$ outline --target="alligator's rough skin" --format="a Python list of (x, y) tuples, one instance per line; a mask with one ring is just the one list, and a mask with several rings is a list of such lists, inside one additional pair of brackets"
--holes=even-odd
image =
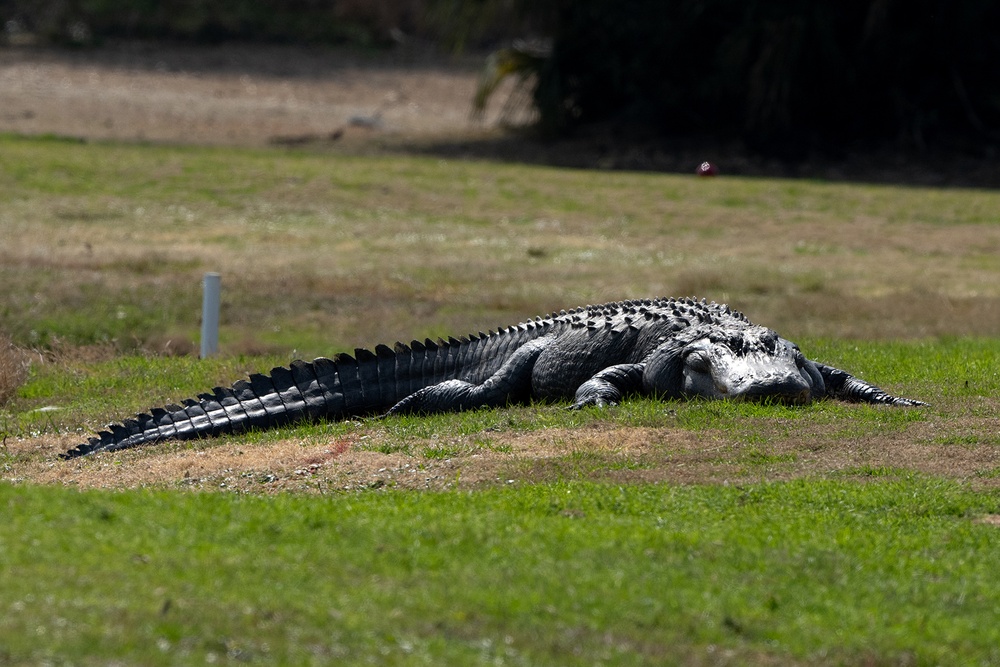
[(376, 346), (374, 352), (358, 348), (353, 356), (343, 354), (273, 369), (269, 375), (255, 374), (231, 386), (125, 420), (63, 454), (64, 459), (133, 447), (169, 439), (187, 439), (266, 428), (299, 420), (342, 419), (363, 415), (453, 411), (539, 400), (574, 400), (573, 407), (612, 404), (629, 395), (641, 394), (673, 399), (691, 397), (768, 400), (797, 403), (830, 397), (849, 401), (914, 407), (925, 403), (891, 395), (842, 371), (805, 358), (797, 346), (768, 328), (752, 324), (743, 314), (713, 302), (671, 298), (619, 302), (564, 311), (493, 332), (444, 341)]

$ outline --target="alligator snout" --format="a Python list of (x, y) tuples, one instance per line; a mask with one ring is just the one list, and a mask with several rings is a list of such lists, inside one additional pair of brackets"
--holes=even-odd
[(780, 377), (758, 377), (751, 380), (739, 389), (726, 388), (717, 386), (720, 394), (725, 397), (762, 402), (773, 402), (791, 405), (803, 405), (808, 404), (812, 401), (813, 395), (812, 389), (804, 378), (797, 374)]

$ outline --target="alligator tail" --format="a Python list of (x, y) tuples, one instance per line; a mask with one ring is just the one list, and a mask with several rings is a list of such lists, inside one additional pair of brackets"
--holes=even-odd
[(273, 427), (297, 421), (322, 419), (339, 420), (357, 416), (384, 413), (406, 397), (426, 387), (469, 373), (473, 381), (480, 382), (497, 370), (483, 360), (496, 360), (497, 367), (520, 345), (544, 333), (548, 324), (529, 323), (497, 332), (454, 339), (397, 344), (392, 348), (379, 344), (374, 351), (355, 349), (355, 355), (339, 354), (330, 359), (318, 358), (311, 362), (295, 361), (288, 367), (276, 367), (268, 374), (254, 374), (228, 388), (218, 387), (208, 393), (175, 405), (154, 409), (109, 427), (61, 456), (70, 459), (101, 451), (114, 451), (174, 439), (192, 439)]
[(311, 362), (295, 361), (288, 367), (276, 367), (268, 374), (253, 374), (229, 388), (219, 387), (180, 404), (157, 408), (110, 426), (86, 442), (62, 454), (62, 458), (69, 459), (104, 451), (114, 451), (172, 439), (193, 439), (274, 427), (303, 420), (341, 419), (385, 409), (385, 403), (392, 405), (399, 390), (397, 381), (386, 382), (396, 373), (396, 353), (381, 344), (374, 353), (357, 349), (355, 358), (342, 353), (332, 359), (318, 358)]

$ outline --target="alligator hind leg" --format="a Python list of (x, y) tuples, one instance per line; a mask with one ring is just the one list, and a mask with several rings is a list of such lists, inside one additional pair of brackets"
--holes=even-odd
[(551, 338), (541, 338), (529, 342), (520, 347), (494, 374), (478, 385), (464, 380), (452, 379), (420, 389), (400, 401), (389, 410), (387, 414), (430, 413), (468, 410), (483, 407), (498, 407), (513, 403), (525, 402), (530, 398), (532, 369), (538, 357), (551, 341)]

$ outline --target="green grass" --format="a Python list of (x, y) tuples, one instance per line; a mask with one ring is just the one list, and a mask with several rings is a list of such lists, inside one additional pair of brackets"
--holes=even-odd
[(0, 486), (0, 606), (0, 655), (4, 664), (73, 663), (188, 664), (202, 662), (400, 664), (706, 664), (720, 661), (795, 664), (992, 664), (999, 660), (1000, 633), (994, 620), (999, 603), (997, 529), (976, 519), (1000, 512), (998, 495), (971, 492), (954, 483), (909, 477), (870, 484), (813, 481), (740, 487), (556, 484), (464, 493), (382, 493), (313, 498), (297, 496), (261, 497), (141, 492), (67, 492), (59, 489)]
[(219, 385), (227, 386), (251, 372), (267, 371), (277, 365), (289, 363), (290, 359), (271, 356), (217, 358), (203, 361), (192, 357), (155, 357), (122, 355), (99, 361), (69, 358), (42, 363), (36, 358), (30, 372), (28, 382), (19, 389), (16, 400), (11, 406), (0, 407), (0, 427), (6, 432), (19, 433), (61, 431), (77, 428), (86, 423), (105, 423), (148, 408), (189, 398)]
[(611, 173), (406, 156), (91, 143), (0, 135), (0, 283), (0, 326), (21, 345), (40, 347), (114, 342), (119, 348), (161, 350), (197, 339), (201, 274), (219, 270), (223, 277), (223, 349), (239, 353), (298, 350), (312, 356), (343, 348), (483, 330), (562, 308), (628, 297), (693, 294), (731, 303), (791, 338), (918, 338), (937, 335), (994, 335), (1000, 268), (990, 260), (999, 241), (992, 212), (1000, 208), (1000, 193), (982, 190), (946, 190), (729, 177), (710, 180), (667, 174)]

